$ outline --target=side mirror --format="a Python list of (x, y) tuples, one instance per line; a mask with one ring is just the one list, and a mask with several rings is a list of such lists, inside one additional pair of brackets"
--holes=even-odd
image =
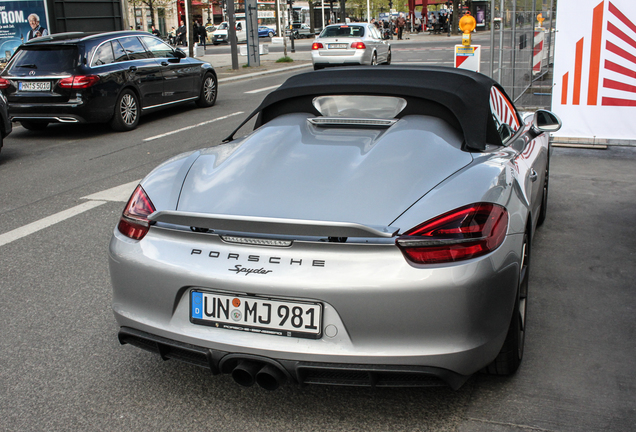
[(176, 48), (175, 51), (175, 56), (180, 59), (182, 58), (186, 58), (187, 56), (187, 54), (180, 48)]
[(548, 132), (556, 132), (561, 128), (562, 124), (559, 118), (553, 113), (547, 110), (537, 110), (534, 116), (532, 126), (533, 130), (537, 133)]

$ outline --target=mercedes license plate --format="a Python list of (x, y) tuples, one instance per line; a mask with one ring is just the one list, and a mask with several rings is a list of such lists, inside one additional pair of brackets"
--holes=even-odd
[(24, 82), (20, 81), (18, 84), (18, 91), (51, 91), (51, 81), (41, 82)]
[(239, 331), (291, 337), (312, 338), (320, 338), (321, 332), (322, 304), (305, 302), (236, 295), (229, 295), (218, 293), (192, 290), (190, 294), (190, 319), (192, 323)]
[(328, 44), (328, 48), (331, 49), (346, 49), (348, 46), (348, 44)]

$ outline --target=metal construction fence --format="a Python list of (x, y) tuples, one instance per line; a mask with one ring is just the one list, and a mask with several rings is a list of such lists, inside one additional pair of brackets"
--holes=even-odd
[(500, 83), (519, 108), (550, 107), (552, 91), (552, 67), (554, 55), (555, 25), (555, 0), (491, 0), (491, 40), (492, 54), (488, 70), (492, 71), (491, 77)]

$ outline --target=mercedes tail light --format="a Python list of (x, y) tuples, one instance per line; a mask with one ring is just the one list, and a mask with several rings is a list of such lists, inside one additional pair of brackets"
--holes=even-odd
[(476, 203), (453, 210), (423, 223), (408, 231), (396, 240), (396, 244), (408, 260), (420, 264), (435, 264), (461, 261), (484, 255), (498, 248), (504, 241), (508, 224), (508, 211), (500, 205), (489, 203)]
[(140, 240), (148, 233), (151, 223), (147, 217), (155, 211), (155, 207), (140, 184), (134, 191), (125, 208), (118, 224), (118, 230), (124, 235), (134, 240)]
[(355, 49), (366, 49), (366, 45), (362, 42), (355, 42), (353, 43), (352, 44), (352, 48)]
[(59, 82), (59, 86), (63, 88), (70, 89), (83, 89), (91, 87), (99, 81), (100, 77), (96, 75), (81, 75), (77, 76), (73, 76), (61, 79)]
[(10, 82), (7, 80), (3, 78), (0, 78), (0, 89), (6, 89), (10, 86)]
[(324, 49), (322, 48), (324, 48), (322, 43), (316, 42), (315, 41), (312, 45), (312, 50)]

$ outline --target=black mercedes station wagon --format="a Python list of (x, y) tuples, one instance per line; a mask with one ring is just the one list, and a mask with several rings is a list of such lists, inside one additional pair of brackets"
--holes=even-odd
[(26, 129), (35, 130), (43, 129), (50, 123), (84, 123), (109, 122), (112, 128), (119, 131), (132, 130), (138, 125), (140, 114), (186, 102), (194, 102), (202, 108), (214, 105), (217, 95), (217, 75), (210, 64), (187, 56), (182, 50), (173, 48), (155, 36), (140, 31), (121, 31), (105, 33), (63, 33), (34, 39), (20, 46), (0, 76), (0, 88), (8, 100), (10, 119), (21, 123)]

